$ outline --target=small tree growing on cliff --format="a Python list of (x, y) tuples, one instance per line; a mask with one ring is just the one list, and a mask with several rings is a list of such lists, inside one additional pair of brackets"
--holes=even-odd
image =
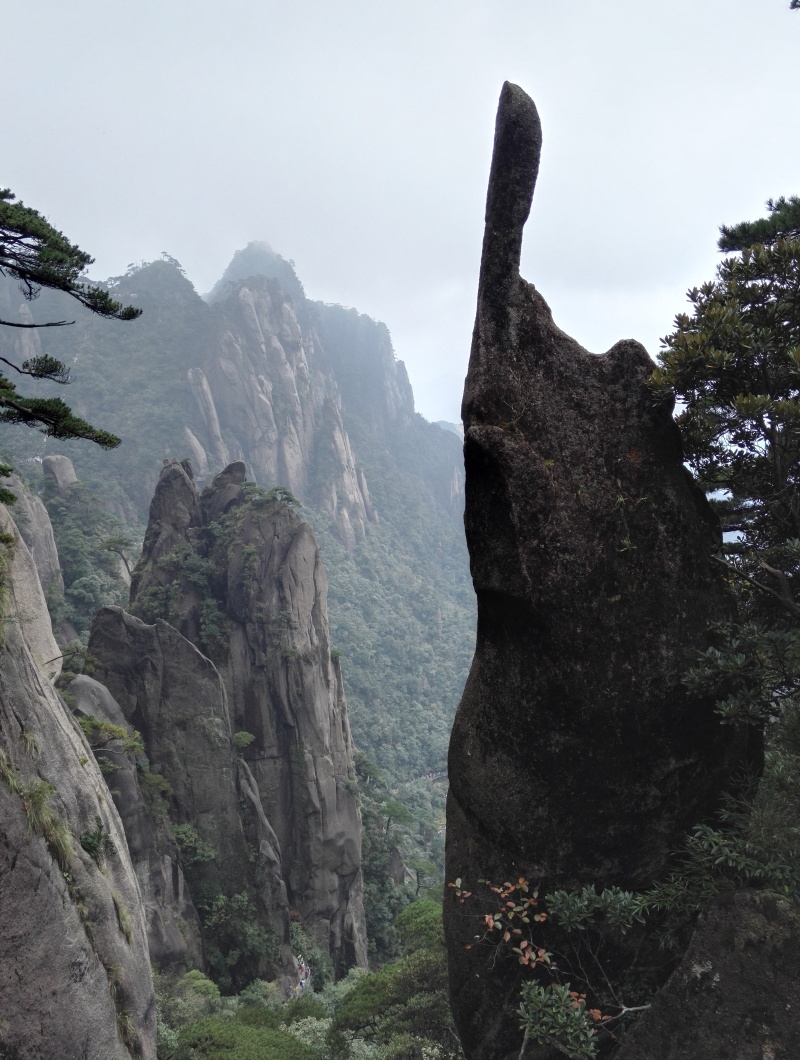
[[(139, 308), (120, 305), (104, 288), (85, 282), (84, 273), (94, 259), (70, 241), (35, 210), (18, 201), (9, 189), (0, 189), (0, 274), (19, 279), (21, 292), (27, 301), (35, 300), (43, 287), (64, 292), (99, 316), (131, 321), (142, 313)], [(109, 432), (98, 429), (79, 417), (59, 398), (24, 397), (5, 374), (0, 373), (0, 421), (38, 427), (44, 434), (57, 438), (86, 438), (107, 449), (119, 446), (121, 440)], [(68, 365), (52, 357), (42, 354), (18, 364), (3, 355), (0, 360), (18, 374), (63, 385), (70, 382)], [(32, 329), (66, 326), (75, 322), (63, 320), (34, 323), (0, 320), (0, 325), (13, 328)], [(13, 498), (4, 490), (1, 499), (7, 503)]]

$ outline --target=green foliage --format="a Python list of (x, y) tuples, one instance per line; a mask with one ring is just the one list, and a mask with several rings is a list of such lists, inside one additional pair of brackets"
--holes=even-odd
[(140, 1055), (141, 1047), (139, 1036), (132, 1016), (125, 1008), (117, 1007), (116, 1020), (118, 1035), (128, 1051), (134, 1057)]
[(764, 777), (751, 779), (744, 797), (729, 800), (718, 826), (698, 825), (691, 834), (681, 869), (647, 895), (656, 907), (696, 909), (723, 888), (756, 887), (798, 899), (798, 814), (800, 810), (800, 606), (795, 602), (800, 571), (800, 224), (800, 199), (793, 197), (768, 203), (768, 218), (723, 229), (719, 247), (742, 251), (719, 265), (717, 280), (689, 293), (694, 314), (676, 317), (676, 331), (664, 340), (661, 364), (652, 381), (657, 391), (671, 386), (685, 406), (678, 417), (688, 461), (716, 507), (727, 535), (722, 558), (738, 603), (739, 620), (716, 625), (713, 646), (701, 654), (685, 681), (692, 690), (713, 698), (725, 723), (753, 725), (765, 731), (767, 750)]
[(19, 793), (21, 789), (21, 784), (18, 775), (11, 765), (4, 749), (0, 746), (0, 776), (10, 791), (15, 794)]
[(59, 232), (39, 213), (16, 199), (9, 189), (1, 189), (0, 194), (0, 274), (9, 275), (20, 281), (29, 301), (36, 297), (40, 288), (45, 287), (63, 291), (100, 316), (128, 320), (140, 316), (141, 310), (124, 306), (112, 299), (104, 289), (86, 283), (82, 277), (93, 259)]
[(402, 947), (407, 955), (422, 949), (434, 952), (444, 947), (444, 939), (441, 904), (431, 899), (423, 899), (406, 906), (396, 917), (394, 925)]
[(254, 735), (245, 731), (237, 731), (233, 736), (233, 742), (238, 749), (242, 750), (249, 746), (255, 739)]
[(187, 824), (172, 826), (173, 835), (177, 843), (182, 864), (186, 867), (196, 866), (216, 859), (217, 853), (213, 846), (202, 839), (194, 826)]
[(194, 897), (202, 925), (209, 968), (215, 981), (225, 993), (241, 989), (252, 980), (252, 965), (254, 960), (265, 955), (271, 964), (278, 965), (279, 947), (277, 938), (263, 928), (257, 919), (253, 900), (248, 893), (242, 892), (229, 897), (219, 893), (208, 899)]
[(168, 780), (159, 773), (141, 770), (137, 777), (140, 789), (154, 819), (160, 821), (167, 817), (170, 806), (169, 801), (174, 792)]
[[(13, 561), (16, 544), (16, 539), (13, 534), (2, 532), (0, 536), (0, 649), (5, 643), (5, 621), (11, 599), (10, 582), (10, 572)], [(6, 499), (0, 498), (4, 504), (10, 502)], [(13, 499), (13, 493), (8, 495)]]
[(60, 600), (54, 587), (50, 587), (47, 605), (52, 607), (51, 617), (56, 624), (65, 618), (81, 634), (86, 634), (92, 619), (99, 608), (110, 604), (123, 605), (127, 603), (127, 587), (121, 576), (117, 556), (102, 547), (110, 534), (120, 534), (122, 523), (104, 507), (102, 493), (87, 485), (75, 482), (62, 496), (50, 484), (46, 485), (43, 498), (51, 520), (64, 580), (64, 598)]
[(50, 801), (55, 792), (53, 785), (44, 780), (32, 781), (26, 786), (16, 785), (24, 808), (29, 832), (42, 836), (46, 842), (51, 854), (63, 871), (67, 868), (72, 854), (72, 836), (66, 823), (56, 816), (50, 805)]
[(316, 991), (321, 991), (334, 980), (333, 968), (327, 948), (319, 945), (311, 929), (307, 929), (297, 922), (293, 920), (290, 924), (291, 945), (295, 956), (302, 956), (307, 964), (311, 972), (311, 986)]
[(217, 1017), (210, 1017), (191, 1025), (180, 1033), (174, 1060), (316, 1060), (314, 1052), (283, 1029), (253, 1027), (236, 1020), (228, 1020)]
[(793, 196), (786, 198), (782, 196), (776, 200), (767, 200), (768, 217), (752, 222), (743, 222), (733, 226), (721, 226), (718, 247), (723, 252), (739, 251), (758, 244), (771, 244), (781, 237), (800, 238), (800, 198)]
[(105, 858), (116, 854), (116, 848), (110, 835), (105, 829), (102, 820), (99, 815), (94, 815), (95, 826), (93, 830), (88, 830), (81, 835), (80, 842), (84, 850), (94, 859), (98, 866), (102, 864)]
[(596, 929), (600, 926), (606, 926), (614, 932), (624, 934), (637, 923), (644, 923), (643, 911), (647, 905), (640, 894), (624, 891), (616, 887), (607, 888), (598, 893), (593, 885), (584, 887), (578, 892), (555, 891), (547, 896), (548, 912), (567, 930), (584, 930), (589, 924)]
[(77, 716), (78, 723), (93, 750), (100, 749), (108, 751), (108, 744), (115, 741), (119, 741), (121, 745), (121, 751), (133, 759), (144, 751), (143, 741), (140, 733), (134, 729), (132, 733), (125, 727), (116, 725), (87, 714)]
[(295, 497), (287, 487), (276, 485), (267, 491), (253, 482), (244, 482), (243, 491), (246, 501), (256, 509), (268, 506), (274, 503), (282, 504), (297, 508), (301, 507), (300, 501)]
[[(105, 454), (74, 441), (61, 442), (58, 450), (73, 459), (81, 481), (103, 481), (109, 498), (117, 501), (122, 509), (131, 511), (132, 500), (144, 520), (164, 453), (187, 454), (184, 425), (201, 436), (203, 424), (186, 385), (186, 370), (197, 365), (198, 351), (205, 348), (209, 309), (180, 272), (165, 261), (156, 262), (144, 268), (136, 268), (106, 284), (114, 300), (134, 302), (145, 311), (135, 326), (110, 328), (79, 309), (74, 329), (49, 329), (40, 334), (44, 352), (68, 364), (79, 346), (82, 354), (75, 370), (81, 389), (82, 406), (92, 410), (92, 417), (113, 424), (116, 435), (123, 439), (122, 446)], [(19, 466), (25, 458), (35, 454), (37, 445), (31, 431), (9, 427), (5, 436), (11, 458)], [(62, 315), (69, 311), (66, 296), (44, 290), (39, 300), (45, 312)], [(52, 397), (57, 388), (49, 380), (31, 380), (31, 390), (41, 397)]]
[(132, 942), (133, 932), (133, 927), (131, 917), (122, 897), (115, 889), (112, 889), (112, 897), (119, 927), (129, 946)]
[(447, 972), (444, 951), (438, 948), (435, 952), (420, 948), (399, 962), (378, 972), (362, 976), (335, 1012), (329, 1040), (344, 1042), (362, 1038), (378, 1047), (378, 1055), (412, 1059), (421, 1055), (423, 1047), (446, 1060), (462, 1056), (453, 1028), (447, 992)]
[(538, 1044), (555, 1046), (571, 1060), (592, 1060), (596, 1055), (596, 1031), (585, 1011), (585, 999), (570, 990), (570, 984), (542, 986), (535, 982), (527, 982), (522, 985), (521, 994), (522, 999), (519, 1011), (521, 1029), (525, 1030), (525, 1038)]

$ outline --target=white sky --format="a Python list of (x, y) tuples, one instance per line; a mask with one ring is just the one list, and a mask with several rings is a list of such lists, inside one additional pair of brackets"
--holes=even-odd
[(602, 351), (619, 338), (636, 337), (653, 352), (684, 304), (685, 289), (713, 276), (718, 225), (762, 216), (766, 198), (800, 192), (798, 113), (800, 14), (778, 0), (343, 0), (4, 0), (0, 20), (4, 39), (0, 185), (5, 184), (97, 259), (93, 275), (107, 277), (166, 251), (180, 260), (199, 291), (208, 291), (238, 247), (261, 238), (295, 263), (309, 297), (350, 305), (386, 322), (410, 373), (420, 412), (432, 419), (457, 419), (469, 348), (495, 110), (502, 80), (515, 81), (535, 98), (545, 129), (542, 164), (521, 270), (548, 298), (558, 323), (591, 350)]

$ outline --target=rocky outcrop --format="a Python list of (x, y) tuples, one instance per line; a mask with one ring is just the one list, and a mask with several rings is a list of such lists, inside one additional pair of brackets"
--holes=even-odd
[(13, 474), (9, 477), (0, 479), (0, 483), (14, 495), (16, 499), (12, 509), (14, 522), (30, 553), (36, 568), (42, 588), (46, 591), (52, 587), (63, 594), (64, 584), (52, 527), (49, 516), (42, 500), (24, 484), (17, 475)]
[[(82, 733), (50, 683), (54, 666), (43, 665), (56, 642), (46, 635), (47, 615), (31, 555), (4, 509), (0, 513), (4, 623), (4, 638), (0, 652), (0, 961), (0, 1052), (19, 1060), (64, 1056), (101, 1060), (127, 1060), (133, 1050), (146, 1060), (155, 1060), (155, 1004), (141, 897), (118, 814)], [(102, 843), (91, 845), (91, 833)]]
[(50, 455), (43, 458), (42, 463), (42, 471), (45, 478), (50, 480), (58, 493), (64, 494), (69, 487), (78, 481), (72, 461), (65, 455)]
[[(244, 893), (252, 902), (253, 923), (266, 930), (274, 941), (272, 947), (245, 954), (230, 967), (234, 985), (243, 985), (252, 978), (293, 978), (295, 969), (289, 946), (285, 888), (276, 867), (274, 835), (250, 805), (251, 778), (235, 747), (226, 691), (215, 665), (166, 621), (147, 624), (115, 607), (100, 610), (92, 627), (88, 649), (97, 661), (96, 676), (122, 710), (125, 720), (142, 734), (150, 764), (169, 784), (170, 818), (175, 825), (189, 825), (206, 846), (206, 859), (191, 872), (190, 886), (194, 885), (208, 906), (218, 894), (227, 900)], [(176, 882), (171, 892), (156, 898), (156, 912), (163, 924), (165, 906), (168, 919), (179, 923), (183, 915), (178, 906), (183, 885)], [(164, 843), (157, 843), (154, 853), (144, 835), (143, 859), (151, 867), (156, 857), (172, 856)], [(170, 951), (172, 964), (182, 955), (174, 946)], [(187, 852), (189, 865), (197, 853)], [(162, 931), (158, 919), (153, 931)], [(196, 922), (192, 912), (189, 927)]]
[[(603, 356), (591, 355), (557, 328), (542, 296), (519, 276), (520, 248), (538, 168), (541, 134), (535, 106), (519, 88), (506, 84), (501, 97), (488, 195), (476, 323), (464, 399), (467, 537), (478, 604), (477, 650), (451, 735), (446, 878), (532, 879), (541, 893), (590, 885), (642, 889), (665, 873), (670, 855), (693, 825), (712, 817), (736, 769), (758, 769), (760, 749), (720, 723), (712, 704), (689, 694), (681, 679), (707, 641), (709, 620), (731, 613), (721, 577), (711, 558), (720, 541), (718, 528), (703, 495), (682, 466), (680, 439), (669, 408), (656, 404), (648, 385), (653, 363), (635, 341), (621, 341)], [(470, 1060), (498, 1058), (519, 1047), (518, 1019), (520, 969), (514, 960), (491, 969), (481, 947), (469, 949), (475, 925), (459, 906), (448, 904), (446, 913), (452, 1005), (465, 1051)], [(542, 925), (543, 947), (553, 925)]]
[[(256, 481), (265, 484), (281, 483), (306, 502), (328, 513), (345, 547), (352, 548), (363, 535), (368, 515), (349, 439), (342, 423), (337, 386), (313, 332), (299, 323), (297, 309), (276, 280), (262, 276), (248, 279), (217, 304), (218, 332), (203, 365), (190, 369), (188, 376), (203, 426), (200, 438), (210, 466), (219, 469), (231, 460), (244, 459)], [(220, 423), (225, 424), (225, 442), (222, 436)]]
[[(203, 950), (199, 919), (186, 885), (177, 847), (165, 817), (163, 774), (150, 772), (140, 774), (136, 765), (125, 751), (122, 738), (103, 740), (95, 756), (110, 778), (109, 789), (122, 823), (129, 852), (139, 884), (145, 911), (150, 960), (162, 972), (180, 973), (204, 964)], [(100, 720), (134, 734), (122, 710), (105, 686), (87, 675), (79, 675), (70, 682), (67, 694), (75, 716)], [(149, 800), (142, 794), (142, 784), (151, 792)], [(123, 613), (116, 609), (112, 613), (111, 623)]]
[(61, 652), (53, 634), (46, 603), (33, 556), (6, 508), (2, 506), (0, 510), (0, 533), (5, 556), (0, 571), (3, 581), (3, 594), (5, 601), (0, 596), (0, 616), (6, 608), (5, 625), (14, 628), (21, 634), (27, 652), (48, 681), (55, 681), (62, 671)]
[[(326, 610), (326, 581), (312, 529), (298, 518), (291, 503), (244, 487), (244, 463), (233, 463), (199, 497), (188, 466), (175, 461), (165, 465), (153, 500), (142, 560), (133, 575), (131, 608), (140, 618), (106, 607), (96, 619), (88, 648), (101, 663), (96, 676), (111, 692), (130, 723), (142, 732), (149, 757), (170, 782), (175, 819), (193, 824), (219, 855), (219, 887), (228, 894), (235, 881), (248, 879), (273, 932), (282, 940), (288, 930), (288, 906), (293, 907), (329, 952), (337, 973), (366, 962), (360, 855), (360, 817), (354, 790), (353, 750), (338, 663), (331, 659)], [(256, 878), (241, 839), (260, 851)], [(235, 731), (246, 735), (241, 755), (232, 741)]]
[(800, 918), (797, 907), (778, 897), (766, 894), (730, 892), (722, 896), (704, 913), (682, 962), (625, 1040), (615, 1060), (789, 1060), (800, 1055), (800, 1026), (797, 985), (800, 980)]

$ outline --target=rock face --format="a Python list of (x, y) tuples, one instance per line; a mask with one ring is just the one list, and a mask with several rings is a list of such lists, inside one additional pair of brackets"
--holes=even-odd
[[(208, 860), (192, 873), (192, 882), (205, 897), (245, 895), (251, 900), (253, 921), (271, 934), (273, 947), (244, 955), (231, 969), (234, 986), (256, 977), (293, 979), (295, 969), (289, 946), (285, 891), (275, 868), (274, 836), (250, 809), (248, 795), (252, 781), (235, 748), (226, 691), (215, 665), (166, 621), (147, 624), (117, 608), (102, 608), (93, 624), (88, 648), (98, 662), (97, 677), (119, 706), (127, 722), (141, 732), (150, 764), (169, 783), (172, 821), (195, 829), (201, 841), (210, 847)], [(180, 907), (181, 895), (189, 908), (188, 927), (196, 931), (197, 921), (191, 901), (187, 903), (182, 883), (175, 881), (169, 890), (159, 887), (157, 860), (174, 859), (174, 843), (152, 842), (145, 831), (139, 843), (135, 827), (131, 829), (131, 842), (150, 873), (156, 873), (151, 938), (168, 952), (169, 963), (178, 963), (186, 954), (171, 938), (170, 923), (179, 924), (184, 915)], [(202, 948), (198, 939), (190, 948), (195, 954)]]
[[(521, 240), (538, 169), (541, 133), (535, 106), (519, 88), (507, 84), (501, 93), (489, 190), (476, 322), (464, 400), (467, 536), (479, 613), (476, 653), (450, 741), (447, 878), (507, 880), (523, 875), (537, 882), (541, 893), (590, 885), (640, 889), (665, 874), (668, 859), (694, 824), (712, 817), (730, 777), (743, 763), (758, 769), (761, 751), (719, 724), (712, 705), (688, 694), (681, 680), (707, 638), (709, 620), (730, 613), (721, 578), (711, 558), (720, 534), (705, 499), (682, 466), (679, 435), (668, 408), (655, 405), (647, 383), (653, 365), (640, 344), (623, 340), (602, 356), (591, 355), (557, 328), (541, 295), (519, 276)], [(499, 1058), (518, 1046), (519, 967), (507, 962), (492, 970), (480, 946), (465, 952), (475, 924), (448, 902), (446, 916), (453, 1010), (469, 1060)]]
[[(101, 1060), (128, 1060), (129, 1048), (148, 1060), (155, 1060), (155, 1004), (141, 897), (118, 814), (81, 731), (50, 684), (54, 668), (43, 669), (40, 660), (51, 651), (46, 635), (47, 614), (31, 556), (4, 508), (0, 513), (2, 538), (5, 634), (0, 651), (0, 948), (0, 1053), (22, 1060), (64, 1056)], [(101, 867), (83, 847), (79, 838), (97, 829), (97, 821), (114, 851), (107, 850)], [(37, 599), (36, 611), (26, 611)]]
[(78, 481), (72, 461), (68, 457), (61, 455), (45, 456), (42, 462), (42, 470), (45, 477), (50, 479), (59, 493), (64, 493), (69, 487)]
[(703, 915), (684, 959), (620, 1048), (615, 1060), (787, 1060), (800, 1055), (800, 1026), (797, 985), (800, 980), (800, 952), (796, 943), (800, 935), (800, 917), (796, 907), (774, 895), (731, 892), (719, 898)]
[[(174, 460), (165, 466), (154, 496), (142, 560), (133, 576), (131, 609), (145, 621), (109, 607), (100, 612), (88, 645), (101, 664), (96, 676), (112, 693), (129, 721), (142, 732), (150, 759), (170, 781), (177, 818), (191, 824), (218, 853), (219, 885), (225, 894), (248, 879), (271, 929), (284, 944), (288, 939), (288, 906), (294, 908), (329, 953), (337, 973), (366, 962), (360, 855), (360, 817), (353, 789), (353, 751), (340, 673), (330, 654), (326, 608), (326, 581), (313, 533), (288, 503), (244, 490), (244, 463), (232, 463), (199, 497), (188, 467)], [(253, 737), (241, 754), (232, 739), (236, 731)], [(255, 863), (247, 854), (254, 846), (260, 854)]]
[[(190, 368), (189, 379), (202, 421), (200, 440), (208, 451), (209, 465), (219, 468), (232, 460), (245, 459), (256, 482), (283, 484), (304, 501), (328, 513), (345, 547), (352, 548), (362, 536), (369, 514), (350, 443), (343, 424), (336, 384), (313, 329), (301, 326), (297, 309), (276, 280), (262, 276), (249, 279), (219, 304), (218, 336), (203, 368)], [(222, 440), (220, 421), (227, 425), (228, 443)]]
[(34, 561), (42, 588), (47, 591), (52, 585), (63, 594), (64, 585), (52, 527), (47, 511), (41, 499), (26, 487), (16, 474), (0, 480), (0, 482), (17, 498), (13, 508), (13, 519)]
[[(204, 959), (199, 920), (186, 885), (176, 844), (154, 799), (147, 801), (143, 795), (136, 767), (124, 750), (121, 738), (110, 741), (94, 753), (100, 763), (113, 768), (109, 788), (122, 823), (130, 856), (137, 876), (145, 910), (150, 961), (163, 972), (181, 973), (191, 968), (203, 966)], [(78, 716), (90, 717), (132, 731), (122, 710), (105, 686), (87, 675), (79, 675), (70, 682), (68, 692), (73, 711)], [(124, 613), (114, 608), (111, 612), (111, 624)]]

